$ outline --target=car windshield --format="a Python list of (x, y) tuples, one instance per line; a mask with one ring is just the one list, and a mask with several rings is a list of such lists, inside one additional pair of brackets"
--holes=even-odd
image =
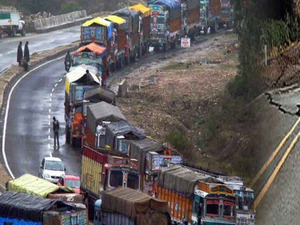
[(57, 161), (47, 160), (45, 163), (45, 169), (47, 170), (62, 171), (64, 170), (63, 165), (61, 161)]
[(72, 188), (80, 188), (80, 181), (78, 180), (66, 180), (65, 184), (66, 182), (65, 186)]

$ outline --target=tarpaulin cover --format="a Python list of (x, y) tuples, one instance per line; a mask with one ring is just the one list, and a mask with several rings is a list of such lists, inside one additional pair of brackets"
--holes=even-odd
[(142, 17), (147, 17), (151, 15), (151, 8), (149, 8), (141, 4), (139, 4), (129, 7), (130, 10), (138, 11), (144, 16)]
[(21, 219), (27, 221), (33, 221), (38, 222), (42, 221), (43, 217), (43, 212), (50, 209), (53, 205), (57, 203), (57, 200), (51, 200), (33, 196), (23, 193), (4, 192), (0, 197), (0, 217), (5, 218)]
[(29, 174), (25, 174), (20, 177), (16, 179), (8, 181), (7, 185), (8, 191), (15, 192), (20, 192), (29, 194), (35, 196), (46, 198), (50, 193), (59, 192), (70, 193), (74, 193), (74, 190), (69, 188), (61, 187), (52, 183), (48, 181), (34, 176)]
[(106, 129), (106, 144), (112, 147), (113, 147), (114, 143), (114, 138), (118, 135), (132, 134), (138, 139), (142, 139), (146, 138), (146, 135), (137, 127), (130, 125), (128, 122), (124, 121), (119, 121), (121, 122), (117, 122), (109, 124)]
[(76, 56), (77, 53), (86, 51), (87, 50), (88, 50), (97, 54), (97, 55), (104, 56), (106, 55), (106, 48), (102, 46), (98, 45), (94, 43), (92, 43), (81, 47), (75, 51), (73, 52), (72, 53), (73, 56)]
[(83, 99), (86, 100), (88, 100), (93, 103), (97, 103), (103, 101), (107, 102), (107, 103), (115, 105), (116, 101), (116, 96), (114, 92), (105, 88), (101, 87), (93, 87), (95, 88), (91, 88), (85, 91)]
[(159, 200), (139, 191), (128, 188), (122, 187), (118, 187), (113, 190), (104, 192), (102, 198), (101, 211), (106, 212), (121, 214), (126, 216), (136, 221), (135, 225), (148, 225), (152, 224), (163, 225), (167, 225), (171, 224), (170, 214), (168, 205), (167, 201)]
[(139, 24), (139, 13), (137, 11), (131, 10), (127, 8), (122, 8), (124, 9), (121, 9), (112, 13), (114, 15), (124, 18), (129, 18), (129, 21), (126, 20), (128, 19), (125, 19), (128, 24), (127, 25), (128, 29), (131, 31), (137, 32)]
[(174, 0), (157, 0), (152, 3), (153, 4), (162, 5), (166, 6), (169, 11), (169, 16), (171, 20), (174, 20), (181, 17), (181, 5), (178, 1)]
[(121, 120), (127, 121), (123, 114), (121, 112), (118, 107), (112, 105), (105, 102), (102, 102), (98, 103), (87, 106), (87, 125), (91, 132), (95, 133), (96, 127), (101, 121), (107, 121), (114, 122), (123, 121)]
[(209, 176), (202, 174), (181, 166), (180, 165), (176, 165), (171, 167), (161, 169), (158, 174), (158, 186), (161, 187), (180, 193), (187, 197), (191, 196), (194, 192), (195, 185), (200, 181), (207, 182), (213, 182), (220, 183), (220, 182), (213, 178)]
[(95, 26), (93, 25), (103, 26), (107, 27), (107, 35), (109, 40), (112, 36), (112, 23), (102, 18), (98, 17), (93, 19), (92, 19), (85, 22), (82, 26), (84, 27)]
[(85, 76), (86, 72), (88, 69), (91, 76), (90, 79), (91, 79), (96, 83), (100, 85), (102, 79), (97, 76), (98, 72), (98, 70), (96, 67), (87, 65), (81, 65), (79, 66), (78, 66), (73, 69), (71, 68), (72, 70), (66, 75), (65, 88), (66, 93), (69, 95), (70, 88), (70, 84), (78, 81)]
[(150, 151), (157, 152), (159, 152), (163, 150), (163, 145), (160, 143), (154, 140), (149, 138), (145, 138), (145, 139), (138, 140), (134, 140), (130, 141), (130, 152), (129, 156), (132, 158), (137, 159), (139, 163), (139, 168), (141, 173), (144, 174), (145, 170), (146, 157), (146, 153)]
[(16, 219), (12, 219), (8, 218), (0, 217), (0, 224), (2, 225), (6, 224), (21, 225), (42, 225), (42, 222), (36, 222), (21, 220)]

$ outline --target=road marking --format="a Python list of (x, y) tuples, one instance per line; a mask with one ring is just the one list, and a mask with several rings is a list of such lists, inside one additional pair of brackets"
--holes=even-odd
[(49, 134), (48, 136), (48, 140), (52, 139), (51, 138)]
[[(50, 98), (49, 100), (51, 103), (52, 99), (52, 98)], [(52, 96), (52, 95), (51, 94), (51, 96)]]
[(59, 81), (60, 83), (62, 81), (62, 77)]
[(17, 53), (17, 51), (13, 50), (6, 53), (8, 56), (8, 54)]
[(260, 202), (268, 190), (270, 186), (273, 182), (278, 173), (286, 159), (300, 136), (300, 132), (298, 132), (298, 133), (291, 143), (281, 159), (270, 177), (257, 197), (254, 202), (254, 210), (258, 206)]
[(51, 109), (49, 109), (49, 113), (51, 113)]
[(51, 131), (49, 127), (48, 132), (49, 134)]
[(58, 84), (57, 82), (54, 86), (56, 88)]
[(50, 157), (52, 157), (52, 153), (51, 152), (49, 153)]
[(50, 143), (48, 143), (48, 148), (51, 149)]
[(52, 91), (53, 93), (55, 89), (53, 87)]
[(50, 103), (49, 106), (50, 109), (52, 107), (52, 103)]
[[(6, 141), (6, 132), (7, 126), (8, 114), (10, 106), (10, 102), (12, 94), (17, 85), (26, 77), (33, 72), (42, 67), (48, 64), (61, 59), (65, 57), (66, 56), (62, 56), (44, 63), (40, 65), (28, 72), (23, 75), (13, 86), (10, 90), (8, 95), (7, 102), (7, 106), (5, 112), (4, 122), (3, 127), (2, 148), (2, 153), (5, 165), (9, 173), (9, 175), (13, 178), (11, 179), (15, 179), (15, 177), (11, 170), (7, 160), (5, 147)], [(50, 120), (50, 116), (49, 114), (49, 118)]]
[(293, 132), (299, 123), (300, 122), (300, 118), (298, 118), (298, 119), (295, 123), (292, 128), (282, 140), (270, 157), (260, 170), (252, 181), (250, 185), (250, 187), (253, 187), (258, 180), (261, 176), (266, 170), (267, 168), (273, 160), (280, 150), (285, 143), (286, 141)]
[(50, 119), (49, 121), (49, 127), (51, 124)]

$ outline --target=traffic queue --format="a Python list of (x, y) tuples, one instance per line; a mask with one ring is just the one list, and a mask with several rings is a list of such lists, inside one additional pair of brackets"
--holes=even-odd
[[(72, 53), (72, 62), (65, 79), (65, 101), (66, 141), (73, 145), (80, 144), (82, 149), (81, 176), (80, 190), (84, 198), (84, 202), (88, 209), (89, 220), (94, 220), (96, 224), (115, 224), (115, 221), (128, 221), (124, 224), (139, 224), (133, 215), (129, 215), (123, 210), (121, 205), (108, 209), (105, 195), (121, 187), (120, 193), (130, 189), (135, 191), (128, 195), (132, 196), (141, 192), (151, 197), (168, 203), (168, 212), (172, 223), (179, 224), (184, 221), (188, 224), (254, 224), (254, 213), (251, 207), (254, 195), (245, 201), (243, 182), (238, 178), (231, 178), (235, 191), (228, 185), (220, 175), (210, 173), (184, 165), (184, 156), (178, 150), (161, 143), (146, 135), (143, 130), (130, 124), (117, 106), (117, 94), (108, 88), (107, 78), (115, 69), (120, 69), (125, 65), (148, 53), (149, 46), (153, 46), (156, 51), (167, 50), (171, 47), (176, 47), (177, 40), (183, 36), (200, 34), (196, 26), (192, 26), (197, 32), (191, 32), (191, 29), (185, 29), (185, 34), (181, 33), (181, 22), (182, 16), (191, 14), (181, 14), (181, 7), (185, 6), (186, 11), (201, 7), (196, 0), (178, 2), (174, 0), (158, 0), (151, 2), (148, 6), (138, 5), (122, 9), (102, 18), (98, 17), (84, 23), (81, 28), (81, 43), (78, 49)], [(166, 32), (172, 36), (159, 35), (165, 29), (174, 29), (179, 32)], [(152, 209), (148, 209), (151, 214), (157, 213)], [(253, 194), (251, 188), (246, 191)], [(167, 23), (164, 27), (161, 23)], [(237, 212), (238, 203), (240, 207)]]

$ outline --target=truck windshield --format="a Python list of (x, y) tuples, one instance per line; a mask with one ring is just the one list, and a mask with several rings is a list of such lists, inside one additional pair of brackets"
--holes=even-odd
[(78, 180), (66, 180), (66, 185), (65, 186), (72, 188), (80, 188), (80, 181)]
[(230, 218), (234, 217), (234, 205), (236, 204), (232, 203), (234, 202), (224, 201), (224, 207), (223, 216), (226, 218)]
[(47, 160), (45, 163), (45, 169), (47, 170), (62, 171), (64, 170), (62, 162), (58, 161), (53, 161)]
[(213, 217), (218, 217), (219, 215), (219, 201), (217, 200), (207, 200), (206, 203), (206, 216)]
[(110, 182), (109, 182), (111, 187), (117, 187), (122, 186), (123, 180), (123, 172), (121, 171), (116, 170), (112, 170), (110, 173)]
[(128, 180), (127, 187), (133, 189), (139, 189), (139, 177), (138, 175), (133, 173), (129, 173), (128, 176)]

